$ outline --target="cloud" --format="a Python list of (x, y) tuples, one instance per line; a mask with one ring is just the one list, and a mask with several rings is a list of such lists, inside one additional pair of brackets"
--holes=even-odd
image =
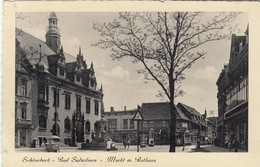
[(218, 71), (214, 68), (216, 67), (210, 66), (205, 66), (204, 68), (200, 68), (193, 72), (192, 71), (192, 75), (198, 79), (208, 80), (212, 81), (213, 80), (215, 82), (218, 76)]
[(113, 68), (109, 71), (102, 71), (102, 74), (105, 76), (114, 78), (119, 79), (128, 79), (130, 75), (128, 71), (124, 69), (120, 66), (117, 66)]

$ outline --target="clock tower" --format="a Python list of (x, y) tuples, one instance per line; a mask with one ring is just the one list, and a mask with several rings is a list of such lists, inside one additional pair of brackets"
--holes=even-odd
[(61, 46), (60, 40), (60, 36), (59, 29), (57, 24), (58, 20), (56, 14), (53, 12), (51, 12), (48, 20), (49, 22), (49, 24), (47, 28), (47, 32), (45, 36), (46, 38), (46, 43), (55, 53), (59, 53), (60, 51), (60, 44)]

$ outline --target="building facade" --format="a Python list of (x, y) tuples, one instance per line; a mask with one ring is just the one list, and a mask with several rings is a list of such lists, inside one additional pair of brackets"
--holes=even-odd
[(107, 112), (104, 112), (104, 117), (107, 122), (107, 133), (108, 137), (112, 139), (115, 142), (121, 142), (125, 139), (130, 139), (132, 144), (136, 143), (137, 137), (137, 122), (133, 120), (133, 118), (136, 112), (136, 110), (126, 110), (126, 108), (125, 106), (123, 111), (114, 111), (114, 109), (115, 108), (111, 107), (111, 110)]
[(206, 110), (204, 115), (202, 115), (195, 109), (187, 105), (182, 103), (178, 103), (177, 106), (177, 107), (181, 109), (186, 116), (191, 120), (189, 127), (190, 131), (191, 139), (192, 144), (197, 144), (198, 140), (200, 143), (204, 143), (206, 141), (207, 131), (207, 123), (206, 119), (207, 115)]
[(217, 117), (209, 117), (206, 119), (207, 123), (207, 129), (206, 136), (206, 140), (208, 144), (214, 145), (216, 144), (217, 134)]
[[(154, 144), (170, 144), (170, 118), (171, 120), (170, 113), (170, 106), (167, 102), (165, 103), (143, 103), (140, 111), (142, 116), (144, 120), (140, 122), (140, 131), (141, 135), (144, 134), (148, 137), (148, 142), (149, 140), (150, 133), (154, 133)], [(194, 109), (182, 103), (178, 103), (176, 106), (176, 145), (191, 144), (196, 144), (198, 140), (199, 135), (203, 141), (205, 140), (206, 126), (205, 118)]]
[(244, 149), (248, 149), (248, 43), (248, 27), (244, 36), (237, 36), (233, 34), (231, 40), (231, 49), (229, 63), (222, 72), (219, 77), (217, 82), (218, 90), (218, 95), (217, 95), (219, 107), (219, 125), (218, 129), (219, 133), (219, 145), (225, 146), (229, 141), (233, 141), (233, 142), (237, 140), (240, 144), (240, 148)]
[(16, 79), (15, 134), (16, 146), (36, 147), (41, 146), (48, 136), (55, 135), (59, 136), (62, 144), (71, 145), (83, 142), (87, 140), (91, 141), (91, 134), (93, 133), (97, 136), (101, 136), (101, 115), (103, 112), (103, 95), (102, 86), (98, 90), (93, 63), (88, 67), (79, 47), (79, 53), (75, 57), (65, 52), (61, 44), (61, 37), (58, 25), (58, 18), (53, 11), (49, 17), (45, 42), (19, 29), (16, 29)]

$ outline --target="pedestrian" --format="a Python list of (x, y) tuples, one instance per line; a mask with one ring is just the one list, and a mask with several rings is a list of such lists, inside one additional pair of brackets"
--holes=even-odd
[(92, 129), (91, 136), (91, 140), (93, 141), (95, 137), (94, 131)]
[(231, 151), (232, 147), (231, 149), (232, 145), (231, 140), (230, 141), (229, 139), (228, 144), (229, 151)]
[(124, 137), (123, 142), (124, 148), (126, 148), (126, 139)]
[(129, 137), (127, 141), (128, 148), (128, 150), (131, 142)]

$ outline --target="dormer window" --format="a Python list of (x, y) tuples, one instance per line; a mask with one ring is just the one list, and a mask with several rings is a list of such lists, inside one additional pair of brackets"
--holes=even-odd
[(80, 82), (80, 75), (76, 75), (76, 81), (79, 82)]
[(61, 68), (60, 67), (59, 72), (60, 76), (64, 76), (65, 72), (65, 70)]
[(77, 70), (80, 70), (80, 66), (77, 66)]
[(91, 87), (94, 87), (94, 81), (92, 79), (90, 83)]

